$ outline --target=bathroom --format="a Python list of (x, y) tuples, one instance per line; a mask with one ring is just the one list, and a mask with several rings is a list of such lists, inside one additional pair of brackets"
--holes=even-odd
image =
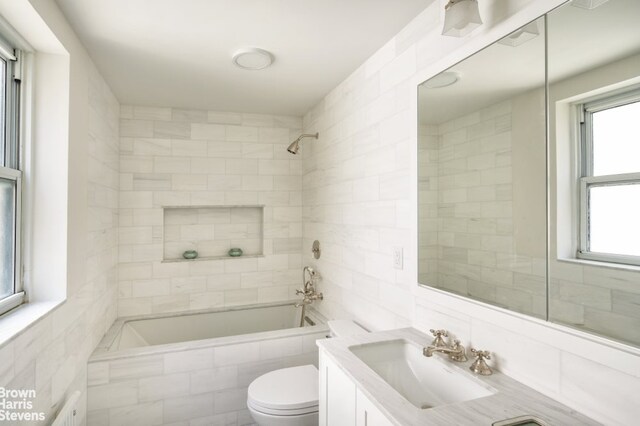
[[(634, 182), (640, 181), (633, 150), (614, 158), (615, 171), (594, 174), (593, 150), (579, 147), (580, 125), (607, 108), (638, 104), (640, 81), (640, 7), (635, 0), (444, 0), (275, 1), (117, 0), (13, 0), (0, 2), (0, 51), (5, 79), (2, 199), (4, 203), (0, 348), (0, 424), (60, 425), (445, 424), (633, 425), (640, 416), (640, 254), (630, 241), (639, 236)], [(626, 190), (626, 203), (598, 211), (615, 215), (599, 224), (607, 235), (621, 234), (622, 251), (589, 251), (582, 233), (597, 229), (582, 200), (610, 187)], [(300, 386), (314, 388), (307, 405), (258, 408), (258, 384), (266, 384), (266, 397), (303, 395)], [(403, 387), (375, 363), (386, 356), (415, 372), (407, 380), (433, 376), (427, 385)], [(439, 402), (425, 401), (421, 386), (453, 395)], [(468, 371), (477, 358), (485, 358), (492, 375)], [(462, 346), (467, 360), (454, 361)]]

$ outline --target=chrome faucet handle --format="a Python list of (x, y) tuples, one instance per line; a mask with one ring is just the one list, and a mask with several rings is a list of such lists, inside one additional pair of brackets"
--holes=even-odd
[(448, 334), (446, 330), (440, 329), (438, 330), (430, 329), (430, 331), (435, 338), (434, 339), (432, 343), (432, 346), (439, 347), (446, 347), (447, 345), (443, 338), (443, 336), (448, 338)]
[(474, 355), (475, 356), (482, 359), (491, 359), (490, 352), (488, 351), (481, 350), (477, 350), (472, 348), (471, 351)]
[(453, 352), (450, 354), (450, 358), (452, 361), (459, 362), (465, 362), (468, 360), (464, 346), (461, 345), (459, 340), (455, 339), (451, 348)]
[(491, 359), (490, 352), (482, 350), (471, 349), (472, 354), (477, 358), (470, 367), (470, 370), (475, 373), (481, 375), (491, 375), (493, 371), (486, 363), (485, 359)]

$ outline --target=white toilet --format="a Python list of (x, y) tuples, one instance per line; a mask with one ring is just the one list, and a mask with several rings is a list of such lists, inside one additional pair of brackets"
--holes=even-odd
[[(247, 406), (255, 422), (261, 426), (318, 426), (318, 369), (312, 364), (271, 371), (257, 378), (249, 385), (248, 392)], [(346, 320), (328, 321), (331, 335), (337, 337), (366, 333), (367, 331), (352, 321)]]

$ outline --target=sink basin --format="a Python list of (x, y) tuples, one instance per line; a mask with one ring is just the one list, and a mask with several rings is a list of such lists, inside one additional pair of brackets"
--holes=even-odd
[(437, 354), (430, 358), (424, 357), (421, 348), (405, 340), (392, 340), (353, 346), (349, 347), (350, 351), (355, 355), (414, 406), (421, 409), (428, 409), (436, 406), (466, 401), (492, 395), (496, 392), (490, 387), (483, 384), (480, 380), (465, 374), (447, 365), (450, 361), (442, 358)]

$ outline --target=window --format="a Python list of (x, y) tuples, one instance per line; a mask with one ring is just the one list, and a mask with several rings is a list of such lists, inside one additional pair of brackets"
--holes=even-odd
[(24, 302), (25, 295), (22, 286), (20, 251), (21, 243), (21, 208), (22, 176), (20, 160), (19, 125), (20, 97), (20, 52), (12, 48), (10, 44), (0, 39), (0, 315)]
[(591, 260), (640, 265), (640, 90), (633, 90), (613, 95), (580, 105), (581, 127), (581, 171), (579, 180), (580, 216), (580, 237), (578, 257)]

